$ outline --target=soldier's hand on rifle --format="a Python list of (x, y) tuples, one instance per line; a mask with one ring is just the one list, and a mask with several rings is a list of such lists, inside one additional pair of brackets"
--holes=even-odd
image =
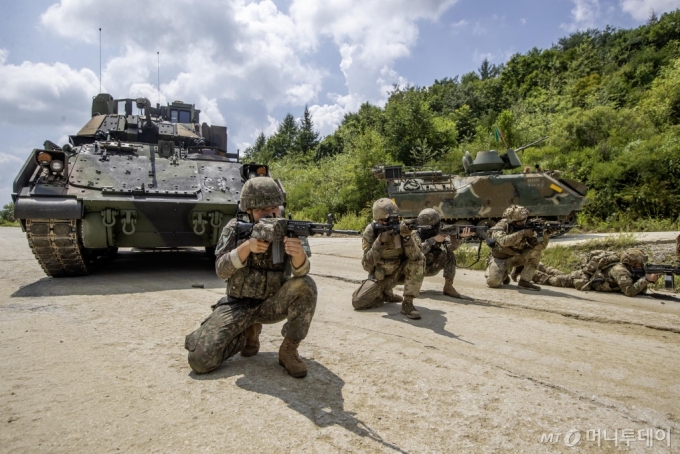
[(410, 228), (403, 222), (400, 225), (400, 230), (399, 228), (400, 234), (400, 235), (406, 237), (412, 235), (412, 232)]
[(254, 238), (251, 238), (247, 241), (249, 250), (252, 253), (262, 253), (266, 252), (269, 247), (270, 243), (266, 241)]
[(301, 242), (299, 238), (284, 237), (284, 246), (286, 254), (290, 255), (294, 257), (304, 256), (305, 254), (304, 250), (303, 250)]
[(656, 283), (656, 282), (660, 276), (659, 274), (646, 274), (645, 279), (650, 282)]
[(448, 235), (441, 234), (437, 234), (439, 235), (434, 236), (435, 241), (439, 242), (440, 243), (444, 241)]
[(522, 232), (524, 237), (533, 237), (534, 235), (534, 230), (532, 229), (523, 229)]
[(465, 227), (459, 234), (459, 237), (464, 238), (473, 236), (477, 233), (471, 231), (469, 227)]

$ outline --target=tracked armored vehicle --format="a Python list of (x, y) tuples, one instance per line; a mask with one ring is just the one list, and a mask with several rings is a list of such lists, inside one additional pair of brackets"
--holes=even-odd
[[(504, 174), (505, 170), (520, 168), (522, 164), (518, 152), (539, 142), (535, 142), (514, 150), (509, 148), (503, 155), (494, 150), (478, 152), (473, 161), (468, 151), (462, 159), (466, 176), (448, 174), (440, 170), (419, 168), (406, 169), (402, 166), (378, 166), (373, 169), (373, 174), (377, 179), (387, 180), (388, 196), (395, 201), (403, 218), (415, 218), (423, 208), (435, 208), (446, 222), (470, 225), (493, 226), (502, 216), (503, 211), (510, 205), (517, 204), (527, 207), (532, 216), (571, 225), (575, 223), (576, 215), (585, 205), (587, 188), (583, 183), (561, 177), (559, 171), (536, 171), (529, 173)], [(568, 231), (568, 227), (560, 232)]]
[(151, 248), (204, 247), (208, 252), (213, 251), (223, 227), (236, 213), (241, 189), (246, 179), (254, 175), (269, 173), (265, 166), (239, 164), (237, 154), (227, 153), (227, 127), (200, 124), (198, 110), (192, 105), (177, 101), (164, 106), (152, 107), (147, 99), (115, 99), (108, 94), (99, 94), (93, 98), (91, 119), (78, 133), (69, 137), (69, 143), (61, 147), (47, 140), (43, 148), (32, 150), (15, 180), (12, 194), (15, 205), (15, 216), (26, 233), (30, 247), (47, 275), (55, 277), (86, 275), (97, 258), (115, 253), (119, 247)]

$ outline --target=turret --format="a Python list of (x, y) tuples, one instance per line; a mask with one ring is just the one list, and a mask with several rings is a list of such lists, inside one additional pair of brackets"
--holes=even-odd
[(467, 150), (462, 159), (463, 166), (465, 170), (466, 174), (475, 176), (480, 175), (489, 175), (502, 173), (503, 170), (508, 170), (521, 167), (522, 163), (518, 156), (518, 152), (535, 145), (547, 139), (549, 137), (544, 137), (540, 139), (517, 149), (507, 149), (505, 153), (501, 154), (495, 150), (481, 151), (476, 154), (474, 161), (472, 159), (470, 154)]

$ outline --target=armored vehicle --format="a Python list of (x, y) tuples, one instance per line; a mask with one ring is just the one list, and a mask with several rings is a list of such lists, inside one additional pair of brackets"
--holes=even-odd
[(503, 211), (511, 204), (519, 204), (528, 208), (532, 216), (569, 225), (574, 224), (577, 212), (584, 207), (587, 189), (585, 185), (572, 179), (562, 178), (559, 171), (542, 171), (538, 168), (533, 172), (503, 174), (504, 170), (522, 167), (518, 152), (545, 139), (538, 141), (515, 150), (509, 148), (503, 155), (494, 150), (478, 152), (473, 161), (469, 152), (462, 157), (466, 176), (448, 174), (440, 170), (417, 168), (405, 169), (401, 166), (377, 166), (372, 170), (375, 178), (387, 180), (388, 196), (395, 201), (403, 218), (415, 218), (423, 208), (434, 208), (440, 213), (443, 221), (470, 225), (493, 226), (502, 216)]
[(103, 93), (93, 98), (91, 119), (78, 133), (69, 137), (69, 143), (62, 146), (46, 141), (42, 149), (33, 149), (14, 182), (12, 196), (15, 203), (15, 216), (26, 233), (30, 247), (47, 275), (55, 277), (86, 275), (96, 258), (116, 253), (118, 247), (158, 248), (198, 246), (213, 252), (224, 225), (236, 214), (242, 186), (251, 175), (268, 175), (268, 167), (238, 163), (238, 153), (227, 153), (227, 128), (200, 123), (198, 110), (191, 104), (176, 101), (164, 106), (152, 107), (148, 99), (114, 99), (111, 95)]

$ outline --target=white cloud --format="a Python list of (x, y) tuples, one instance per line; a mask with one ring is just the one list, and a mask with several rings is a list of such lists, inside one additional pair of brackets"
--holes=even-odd
[(16, 163), (20, 164), (24, 162), (25, 161), (18, 157), (11, 154), (0, 152), (0, 164), (4, 165), (13, 163), (18, 164)]
[(458, 29), (466, 27), (469, 23), (467, 20), (463, 19), (464, 20), (461, 20), (452, 24), (451, 23), (451, 28), (456, 29)]
[(635, 20), (644, 21), (648, 19), (652, 11), (659, 15), (676, 9), (680, 7), (680, 1), (676, 0), (621, 0), (620, 2), (622, 10), (631, 15)]
[(366, 100), (379, 103), (385, 99), (385, 86), (405, 82), (393, 69), (395, 61), (408, 56), (418, 37), (418, 21), (425, 20), (435, 21), (457, 0), (426, 0), (415, 2), (411, 0), (393, 0), (387, 8), (384, 1), (376, 0), (329, 0), (321, 2), (316, 0), (294, 0), (290, 8), (291, 15), (301, 28), (307, 31), (306, 36), (329, 37), (337, 45), (342, 58), (340, 68), (344, 75), (349, 97), (343, 97), (341, 106), (347, 109), (353, 110)]
[(80, 124), (81, 118), (88, 118), (91, 104), (91, 96), (99, 91), (99, 82), (94, 73), (88, 69), (76, 70), (63, 63), (51, 64), (24, 62), (18, 65), (7, 64), (8, 51), (0, 48), (0, 122), (10, 124), (59, 125), (64, 123), (71, 124)]
[(596, 22), (600, 14), (600, 7), (599, 0), (573, 0), (574, 7), (571, 11), (572, 23), (562, 23), (559, 27), (569, 32), (575, 32), (579, 30), (584, 30), (596, 27)]
[(472, 61), (476, 64), (481, 64), (485, 59), (489, 61), (490, 62), (494, 61), (497, 57), (497, 55), (493, 53), (489, 52), (480, 52), (476, 50), (473, 52)]
[(527, 23), (527, 20), (524, 18), (520, 18), (520, 22), (523, 26), (524, 25)]
[(329, 105), (328, 103), (323, 105), (313, 105), (309, 107), (309, 109), (315, 128), (319, 130), (321, 136), (325, 136), (331, 134), (340, 124), (348, 111), (339, 105), (337, 104)]
[[(404, 85), (409, 82), (395, 70), (395, 62), (409, 56), (418, 39), (418, 29), (423, 21), (437, 21), (458, 0), (392, 0), (388, 7), (382, 0), (291, 0), (288, 10), (280, 10), (272, 0), (205, 0), (187, 5), (186, 0), (167, 0), (151, 14), (141, 14), (138, 0), (60, 0), (41, 14), (40, 21), (44, 29), (66, 39), (96, 46), (99, 40), (99, 26), (102, 30), (104, 64), (102, 78), (103, 87), (116, 98), (145, 96), (154, 103), (159, 101), (157, 82), (157, 50), (160, 54), (161, 73), (160, 104), (177, 99), (196, 104), (202, 111), (202, 120), (215, 124), (230, 122), (230, 140), (240, 145), (248, 143), (263, 130), (269, 135), (276, 129), (271, 114), (277, 108), (310, 105), (317, 125), (323, 134), (331, 133), (347, 111), (357, 110), (363, 102), (384, 103), (393, 84)], [(53, 96), (62, 104), (73, 104), (78, 112), (88, 114), (90, 97), (98, 92), (99, 81), (92, 71), (58, 67), (56, 63), (51, 70), (67, 72), (77, 93), (64, 89)], [(320, 96), (329, 70), (319, 67), (314, 58), (322, 41), (332, 43), (341, 57), (338, 69), (344, 77), (346, 92), (325, 95), (335, 104), (324, 103)], [(40, 90), (25, 89), (25, 99), (43, 100)], [(22, 106), (21, 108), (55, 112), (54, 106)], [(13, 107), (8, 100), (6, 112), (18, 111), (19, 103), (15, 99)], [(27, 71), (41, 63), (28, 63)]]

